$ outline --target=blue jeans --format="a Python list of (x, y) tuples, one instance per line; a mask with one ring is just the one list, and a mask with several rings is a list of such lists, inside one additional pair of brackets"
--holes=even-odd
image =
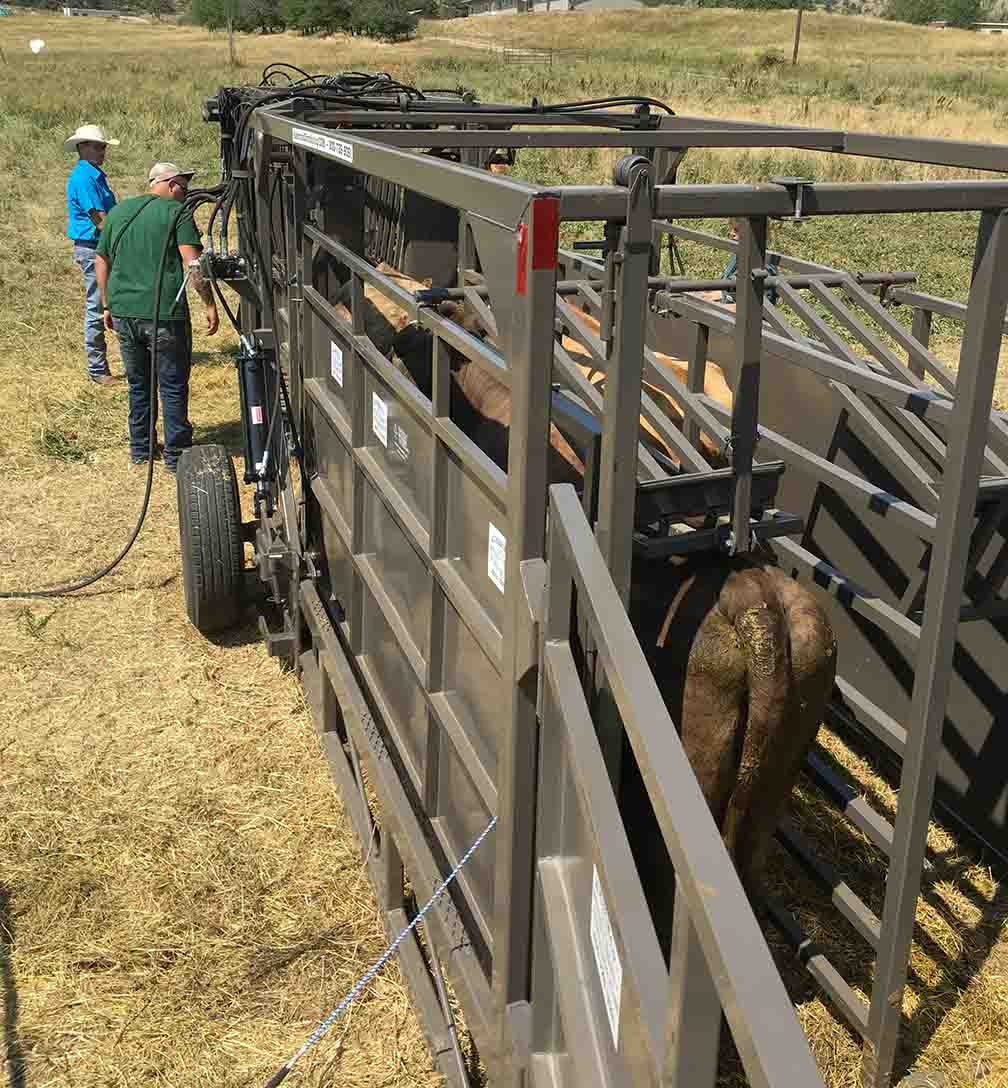
[(83, 273), (85, 290), (84, 331), (85, 354), (88, 375), (93, 379), (110, 373), (107, 358), (106, 339), (100, 295), (96, 279), (95, 268), (96, 243), (85, 243), (74, 241), (73, 259)]
[[(157, 337), (158, 384), (164, 416), (164, 458), (166, 466), (174, 468), (183, 450), (191, 446), (193, 430), (188, 417), (189, 385), (191, 366), (191, 329), (188, 320), (158, 322)], [(149, 320), (121, 317), (115, 323), (128, 383), (130, 453), (134, 459), (148, 459), (152, 411), (156, 424), (158, 404), (151, 397), (151, 351), (154, 340), (154, 323)]]

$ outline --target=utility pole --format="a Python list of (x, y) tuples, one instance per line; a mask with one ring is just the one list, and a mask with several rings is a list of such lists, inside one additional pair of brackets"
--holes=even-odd
[(228, 0), (228, 30), (229, 52), (229, 63), (232, 68), (237, 67), (237, 62), (234, 39), (233, 22), (234, 9), (236, 0)]

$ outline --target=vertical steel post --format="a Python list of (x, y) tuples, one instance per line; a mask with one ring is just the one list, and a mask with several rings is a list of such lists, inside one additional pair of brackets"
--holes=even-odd
[[(365, 367), (361, 354), (354, 345), (349, 379), (351, 406), (351, 431), (353, 449), (359, 450), (366, 446), (367, 422)], [(352, 522), (350, 526), (352, 554), (358, 555), (364, 550), (364, 503), (366, 480), (358, 459), (354, 457), (352, 468)], [(353, 573), (350, 608), (350, 643), (352, 652), (356, 655), (363, 652), (363, 626), (365, 589), (362, 577), (356, 567)], [(351, 294), (350, 292), (352, 326), (355, 336), (365, 332), (365, 298), (362, 278), (355, 272), (350, 273)]]
[(516, 231), (516, 303), (512, 319), (512, 350), (510, 362), (512, 417), (509, 440), (508, 475), (508, 538), (506, 544), (506, 604), (504, 640), (504, 678), (508, 704), (498, 758), (498, 824), (495, 831), (494, 944), (492, 991), (502, 1079), (498, 1083), (518, 1086), (522, 1081), (521, 1060), (509, 1061), (508, 1054), (514, 1051), (510, 1008), (529, 1001), (537, 757), (537, 701), (538, 669), (526, 664), (524, 647), (528, 625), (528, 606), (522, 586), (521, 562), (544, 557), (547, 500), (549, 436), (559, 214), (559, 198), (548, 195), (534, 196)]
[(288, 276), (289, 349), (292, 405), (299, 434), (304, 435), (304, 383), (306, 376), (305, 343), (305, 327), (311, 320), (305, 316), (304, 293), (304, 267), (301, 260), (303, 245), (301, 227), (307, 217), (307, 185), (305, 167), (305, 154), (302, 149), (292, 146), (292, 198), (287, 232), (288, 250), (286, 255)]
[[(912, 325), (912, 336), (926, 348), (929, 346), (932, 324), (932, 312), (924, 309), (914, 309)], [(908, 369), (922, 381), (925, 375), (925, 369), (922, 362), (912, 355), (908, 361)]]
[(714, 1085), (717, 1073), (720, 1032), (722, 1013), (720, 1000), (695, 929), (690, 918), (685, 895), (677, 895), (675, 899), (670, 961), (670, 984), (666, 1034), (666, 1047), (662, 1082), (663, 1088), (707, 1088)]
[[(652, 169), (642, 166), (637, 167), (629, 183), (626, 226), (622, 229), (620, 249), (607, 255), (607, 262), (615, 262), (614, 309), (614, 330), (607, 344), (607, 362), (599, 475), (597, 537), (599, 547), (624, 606), (629, 600), (631, 577), (633, 524), (635, 509), (643, 361), (646, 333), (647, 295), (653, 240)], [(605, 677), (595, 677), (598, 695), (595, 719), (596, 731), (613, 787), (619, 797), (623, 748), (623, 727)]]
[(765, 269), (767, 222), (765, 217), (739, 219), (736, 283), (736, 322), (735, 337), (737, 370), (733, 401), (731, 426), (732, 465), (735, 484), (732, 511), (732, 554), (748, 553), (751, 549), (751, 532), (750, 528), (752, 469), (756, 440), (758, 417), (763, 315), (763, 278), (752, 274)]
[(259, 316), (259, 327), (268, 326), (275, 333), (274, 321), (275, 295), (273, 291), (272, 270), (273, 247), (270, 226), (269, 183), (268, 178), (270, 157), (274, 138), (256, 130), (253, 147), (255, 228), (257, 243), (258, 284), (264, 309)]
[[(305, 151), (292, 145), (295, 176), (295, 217), (294, 232), (299, 252), (299, 276), (298, 289), (303, 301), (305, 286), (315, 287), (314, 276), (314, 244), (304, 233), (303, 228), (309, 217), (308, 197), (309, 179), (308, 157)], [(300, 339), (301, 367), (303, 378), (314, 377), (316, 366), (312, 311), (302, 302), (301, 310)]]
[[(449, 484), (448, 479), (449, 461), (436, 425), (431, 426), (433, 457), (429, 498), (430, 507), (429, 566), (427, 577), (431, 603), (431, 612), (428, 639), (426, 686), (429, 693), (443, 691), (445, 682), (444, 655), (447, 606), (445, 591), (434, 573), (434, 564), (445, 556), (447, 533)], [(432, 343), (432, 419), (450, 420), (451, 375), (449, 354), (440, 338), (434, 333)], [(432, 813), (439, 811), (439, 768), (442, 737), (440, 723), (428, 709), (427, 764), (425, 788), (425, 808)]]
[[(291, 423), (299, 437), (304, 435), (304, 378), (301, 348), (301, 327), (303, 320), (303, 297), (299, 264), (298, 224), (304, 219), (306, 199), (303, 171), (298, 171), (299, 154), (294, 154), (289, 199), (283, 199), (281, 212), (284, 222), (286, 285), (286, 299), (288, 318), (288, 389)], [(285, 459), (285, 488), (289, 514), (288, 529), (297, 537), (290, 572), (290, 607), (294, 637), (293, 656), (295, 667), (299, 669), (305, 630), (301, 615), (300, 582), (304, 565), (302, 557), (307, 541), (302, 536), (306, 522), (305, 513), (309, 499), (301, 490), (295, 492), (294, 481), (303, 482), (298, 464), (287, 455)], [(280, 184), (280, 194), (288, 194), (287, 186)]]
[(472, 247), (470, 243), (471, 235), (466, 211), (460, 208), (458, 220), (458, 237), (457, 286), (460, 290), (465, 287), (467, 283), (465, 275), (466, 271), (473, 266), (472, 255)]
[[(693, 322), (690, 327), (689, 352), (687, 378), (687, 387), (690, 392), (702, 395), (705, 390), (706, 371), (709, 345), (709, 327), (698, 322)], [(686, 439), (696, 448), (700, 450), (701, 432), (699, 424), (688, 414), (684, 419)]]
[(652, 189), (650, 169), (641, 166), (636, 170), (630, 184), (627, 201), (627, 219), (619, 251), (607, 257), (616, 263), (615, 306), (615, 329), (608, 343), (599, 482), (599, 512), (595, 536), (621, 599), (626, 603), (629, 596), (632, 553), (632, 532), (636, 493), (636, 471), (639, 439), (642, 373), (646, 330), (647, 295), (652, 245)]
[(961, 354), (937, 527), (927, 591), (902, 770), (878, 956), (862, 1068), (862, 1083), (870, 1088), (886, 1088), (892, 1073), (902, 1012), (902, 996), (906, 980), (948, 693), (979, 479), (987, 434), (1008, 294), (1008, 216), (1003, 212), (982, 213)]

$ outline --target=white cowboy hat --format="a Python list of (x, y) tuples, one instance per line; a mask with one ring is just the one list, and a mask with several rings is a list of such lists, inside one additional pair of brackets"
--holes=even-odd
[(107, 137), (103, 129), (99, 125), (87, 124), (77, 128), (73, 135), (64, 142), (64, 151), (74, 151), (80, 142), (95, 142), (118, 147), (120, 140)]

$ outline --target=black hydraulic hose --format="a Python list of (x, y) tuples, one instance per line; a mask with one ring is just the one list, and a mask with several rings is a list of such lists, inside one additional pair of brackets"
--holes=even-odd
[(210, 276), (212, 288), (233, 328), (241, 336), (241, 331), (240, 324), (237, 317), (230, 308), (216, 280), (213, 276), (211, 271)]
[(291, 79), (287, 72), (282, 70), (286, 69), (295, 72), (299, 75), (306, 78), (312, 78), (304, 70), (291, 63), (279, 61), (269, 64), (263, 71), (260, 83), (260, 86), (267, 86), (269, 77), (277, 72), (286, 76)]
[(674, 115), (672, 108), (662, 101), (645, 96), (613, 96), (613, 97), (575, 102), (554, 104), (543, 107), (544, 112), (577, 112), (595, 109), (601, 106), (632, 105), (646, 105), (655, 106), (665, 111), (670, 115)]
[[(258, 223), (254, 223), (250, 231), (251, 238), (258, 268), (259, 268), (263, 301), (267, 310), (267, 319), (271, 328), (276, 329), (273, 295), (273, 267), (266, 268), (258, 236)], [(276, 423), (280, 408), (283, 377), (278, 356), (274, 363), (277, 373), (277, 384), (270, 412), (270, 419), (264, 446), (264, 455), (263, 472), (268, 465)], [(254, 205), (246, 210), (254, 211)]]
[(152, 489), (156, 427), (158, 330), (160, 322), (160, 304), (164, 275), (171, 244), (175, 239), (179, 219), (193, 201), (193, 208), (206, 199), (202, 191), (184, 201), (172, 218), (161, 253), (155, 285), (153, 314), (154, 332), (151, 353), (150, 377), (151, 391), (150, 425), (148, 439), (148, 464), (144, 495), (139, 515), (129, 538), (115, 558), (100, 570), (75, 582), (38, 590), (0, 591), (0, 599), (42, 599), (66, 596), (93, 584), (113, 571), (130, 551), (139, 535), (148, 511)]

